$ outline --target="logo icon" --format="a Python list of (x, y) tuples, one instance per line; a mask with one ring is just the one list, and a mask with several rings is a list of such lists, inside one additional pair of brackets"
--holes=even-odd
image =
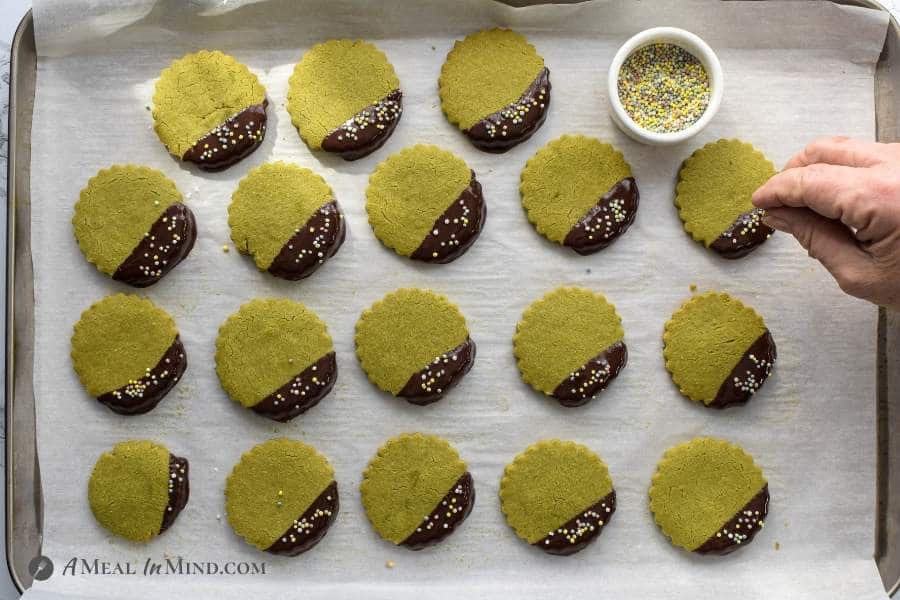
[(28, 569), (33, 578), (38, 581), (42, 581), (47, 579), (52, 575), (54, 567), (52, 562), (47, 556), (37, 556), (28, 563)]

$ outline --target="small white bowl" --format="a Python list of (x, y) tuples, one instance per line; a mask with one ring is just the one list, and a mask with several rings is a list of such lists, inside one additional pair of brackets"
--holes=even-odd
[[(611, 117), (621, 130), (637, 142), (652, 145), (667, 145), (679, 143), (696, 135), (711, 121), (720, 106), (724, 89), (724, 80), (721, 65), (717, 56), (707, 43), (694, 34), (682, 29), (670, 27), (658, 27), (645, 30), (635, 35), (622, 45), (614, 57), (608, 73), (608, 94)], [(618, 75), (623, 63), (633, 52), (642, 47), (654, 43), (669, 43), (679, 46), (694, 55), (701, 63), (709, 76), (710, 86), (710, 101), (705, 111), (698, 120), (685, 129), (675, 132), (655, 132), (640, 127), (628, 114), (620, 101), (618, 91)]]

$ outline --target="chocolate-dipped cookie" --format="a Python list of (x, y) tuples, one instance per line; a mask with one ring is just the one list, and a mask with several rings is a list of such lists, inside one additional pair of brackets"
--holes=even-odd
[(769, 495), (767, 482), (761, 470), (743, 449), (724, 440), (712, 438), (696, 438), (666, 451), (654, 474), (649, 492), (650, 507), (657, 525), (673, 544), (695, 553), (725, 555), (749, 543), (762, 528), (768, 511)]
[(578, 254), (587, 255), (604, 249), (626, 232), (634, 220), (639, 202), (639, 193), (630, 166), (619, 151), (609, 144), (594, 138), (581, 135), (563, 135), (544, 146), (528, 161), (521, 174), (520, 185), (521, 201), (529, 220), (541, 235), (551, 241), (570, 248)]
[(672, 316), (666, 324), (663, 337), (665, 365), (682, 394), (695, 401), (710, 407), (721, 408), (745, 403), (758, 391), (770, 374), (777, 356), (775, 343), (761, 316), (752, 309), (724, 293), (708, 292), (690, 298)]
[(423, 405), (437, 401), (469, 371), (475, 359), (476, 346), (469, 336), (465, 319), (457, 307), (444, 296), (431, 291), (413, 288), (403, 288), (392, 292), (363, 312), (356, 325), (355, 343), (357, 356), (369, 379), (381, 389), (415, 404)]
[(325, 324), (315, 313), (299, 302), (286, 299), (254, 299), (244, 304), (221, 325), (216, 343), (216, 371), (223, 387), (232, 399), (258, 414), (280, 422), (286, 422), (313, 407), (331, 391), (337, 377), (337, 366), (333, 344)]
[(499, 492), (502, 511), (508, 523), (520, 538), (549, 554), (565, 556), (581, 551), (597, 538), (609, 522), (616, 508), (616, 497), (607, 466), (597, 454), (581, 444), (556, 439), (539, 441), (520, 453), (505, 469)]
[(383, 145), (396, 127), (402, 113), (402, 95), (398, 78), (386, 56), (373, 44), (360, 40), (329, 40), (316, 45), (306, 52), (295, 68), (289, 82), (287, 109), (300, 136), (310, 149), (333, 153), (346, 160), (356, 160), (373, 152)]
[(367, 465), (360, 488), (362, 503), (371, 524), (381, 537), (392, 543), (416, 550), (439, 543), (456, 530), (471, 512), (475, 499), (475, 491), (472, 477), (457, 452), (448, 442), (436, 436), (419, 433), (400, 434), (387, 441)]
[(159, 171), (151, 168), (131, 165), (115, 165), (100, 171), (88, 181), (75, 205), (72, 221), (75, 237), (83, 254), (98, 270), (114, 279), (136, 287), (147, 287), (157, 282), (189, 254), (195, 242), (197, 232), (194, 214), (183, 203), (183, 198), (172, 181)]
[(323, 538), (336, 518), (339, 510), (339, 496), (333, 468), (327, 458), (310, 445), (287, 438), (276, 438), (257, 445), (244, 453), (227, 478), (225, 492), (227, 518), (235, 533), (259, 550), (286, 556), (294, 556), (309, 550)]
[(240, 182), (232, 197), (228, 210), (231, 237), (238, 251), (252, 257), (258, 269), (287, 280), (298, 280), (309, 276), (337, 252), (345, 239), (346, 227), (344, 218), (331, 189), (322, 177), (308, 169), (279, 161), (262, 165), (250, 171)]
[(114, 534), (135, 542), (145, 542), (162, 533), (172, 525), (187, 503), (189, 497), (188, 460), (172, 454), (163, 446), (147, 440), (132, 440), (118, 443), (110, 451), (103, 453), (95, 464), (88, 486), (88, 497), (91, 510), (98, 523)]
[(571, 407), (583, 405), (606, 388), (626, 364), (627, 352), (621, 320), (614, 307), (601, 295), (585, 288), (562, 287), (550, 292), (527, 308), (517, 326), (513, 341), (515, 357), (523, 380), (538, 391), (554, 398), (563, 405)]
[(442, 263), (451, 262), (466, 252), (481, 232), (486, 216), (486, 210), (481, 187), (473, 172), (464, 161), (450, 152), (431, 145), (420, 144), (393, 154), (380, 164), (369, 178), (366, 207), (369, 222), (380, 241), (400, 255), (427, 262)]
[(751, 199), (753, 192), (776, 173), (774, 166), (763, 154), (748, 143), (732, 139), (722, 139), (698, 149), (683, 163), (678, 176), (675, 203), (685, 229), (694, 239), (724, 258), (737, 259), (747, 255), (768, 239), (774, 231), (761, 221), (764, 211), (753, 206)]
[(549, 70), (544, 66), (544, 60), (522, 34), (506, 29), (489, 29), (471, 34), (461, 41), (455, 42), (442, 67), (439, 79), (439, 92), (442, 108), (449, 121), (460, 129), (478, 149), (488, 152), (502, 153), (527, 140), (544, 123), (550, 100)]
[(182, 57), (163, 70), (155, 87), (152, 114), (157, 134), (170, 153), (181, 160), (195, 164), (202, 170), (217, 171), (228, 167), (250, 154), (261, 144), (266, 132), (266, 111), (267, 101), (265, 91), (256, 76), (234, 58), (221, 52), (202, 50)]
[(71, 342), (71, 356), (74, 368), (82, 384), (89, 394), (116, 413), (127, 415), (141, 414), (152, 410), (175, 385), (187, 367), (186, 355), (174, 321), (166, 312), (147, 299), (134, 295), (115, 294), (100, 300), (84, 311), (75, 326)]

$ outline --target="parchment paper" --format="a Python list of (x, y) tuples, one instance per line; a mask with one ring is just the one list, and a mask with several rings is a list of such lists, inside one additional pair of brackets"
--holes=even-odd
[[(35, 589), (97, 597), (248, 597), (372, 598), (537, 596), (563, 598), (884, 598), (873, 559), (875, 492), (875, 308), (845, 296), (789, 236), (777, 235), (751, 257), (733, 262), (720, 260), (686, 236), (671, 202), (679, 163), (703, 143), (734, 136), (754, 143), (779, 165), (818, 134), (874, 137), (873, 66), (884, 41), (887, 17), (872, 10), (840, 8), (825, 2), (608, 2), (516, 9), (483, 0), (251, 2), (116, 0), (42, 0), (35, 5), (39, 66), (33, 140), (32, 227), (36, 288), (36, 382), (39, 450), (45, 502), (44, 549), (57, 571)], [(99, 168), (125, 162), (152, 165), (174, 179), (199, 219), (199, 238), (191, 257), (146, 294), (176, 317), (191, 365), (176, 389), (149, 415), (119, 417), (85, 395), (70, 367), (68, 337), (82, 310), (106, 294), (131, 290), (100, 275), (80, 256), (69, 222), (78, 191)], [(242, 409), (224, 395), (213, 371), (214, 342), (219, 324), (244, 301), (257, 296), (285, 296), (305, 302), (327, 321), (338, 352), (339, 376), (335, 389), (319, 406), (287, 425), (278, 425)], [(699, 558), (672, 547), (653, 524), (645, 501), (650, 478), (664, 449), (698, 435), (720, 435), (744, 446), (765, 470), (773, 497), (767, 527), (750, 546), (727, 558)], [(722, 111), (699, 138), (674, 148), (639, 147), (616, 130), (606, 114), (605, 72), (615, 50), (630, 34), (655, 25), (684, 26), (709, 40), (721, 57), (727, 85)], [(485, 231), (467, 255), (449, 266), (424, 266), (399, 257), (376, 241), (365, 220), (364, 192), (369, 172), (389, 154), (415, 142), (437, 143), (465, 157), (483, 184), (489, 209)], [(403, 84), (405, 112), (386, 148), (356, 163), (312, 154), (301, 142), (284, 108), (288, 75), (304, 51), (317, 40), (349, 36), (368, 37), (389, 55)], [(153, 133), (148, 109), (157, 73), (177, 56), (204, 46), (232, 53), (260, 76), (270, 99), (268, 134), (260, 150), (222, 174), (202, 174), (171, 159)], [(540, 146), (567, 131), (608, 138), (625, 152), (643, 194), (637, 220), (627, 235), (594, 257), (579, 257), (538, 237), (520, 208), (517, 187), (521, 167)], [(454, 39), (495, 24), (526, 32), (552, 70), (553, 98), (547, 122), (529, 142), (500, 157), (478, 152), (442, 117), (435, 88), (439, 69)], [(362, 309), (399, 286), (422, 286), (445, 293), (461, 306), (479, 350), (475, 367), (456, 390), (434, 406), (423, 408), (386, 396), (369, 384), (353, 356), (353, 326)], [(333, 188), (349, 222), (349, 238), (335, 258), (309, 280), (291, 284), (258, 272), (248, 258), (221, 250), (230, 241), (225, 212), (236, 183), (254, 165), (278, 158), (320, 171)], [(294, 559), (263, 555), (232, 534), (224, 516), (223, 481), (243, 451), (276, 434), (310, 441), (333, 461), (343, 505), (333, 529), (313, 551)], [(513, 328), (527, 304), (561, 283), (591, 286), (615, 303), (624, 323), (630, 363), (607, 392), (586, 407), (568, 410), (536, 394), (519, 380), (511, 350)], [(595, 448), (609, 464), (620, 505), (597, 544), (571, 558), (550, 557), (522, 543), (502, 520), (496, 492), (503, 468), (517, 453), (539, 438), (571, 438)], [(663, 367), (661, 329), (693, 285), (725, 290), (759, 309), (778, 343), (777, 371), (749, 406), (725, 411), (707, 410), (680, 397)], [(442, 434), (458, 448), (477, 482), (477, 505), (467, 522), (440, 546), (419, 553), (380, 540), (364, 517), (357, 490), (363, 468), (384, 439), (411, 429)], [(191, 500), (172, 529), (142, 547), (113, 538), (93, 521), (86, 498), (86, 483), (97, 455), (122, 439), (156, 439), (191, 461)], [(265, 561), (266, 575), (63, 575), (72, 557), (134, 563), (179, 556), (196, 562)]]

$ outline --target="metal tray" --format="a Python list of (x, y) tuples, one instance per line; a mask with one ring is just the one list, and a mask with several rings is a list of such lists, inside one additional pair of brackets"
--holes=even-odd
[[(30, 10), (21, 21), (12, 43), (10, 93), (6, 281), (7, 285), (5, 398), (6, 402), (6, 559), (12, 579), (20, 592), (31, 586), (33, 579), (28, 568), (29, 562), (41, 553), (43, 529), (43, 500), (36, 444), (36, 429), (33, 384), (34, 305), (30, 226), (31, 127), (35, 93), (37, 58), (32, 14)], [(877, 470), (877, 496), (874, 556), (886, 590), (891, 596), (900, 589), (900, 359), (900, 314), (880, 309), (877, 336)], [(890, 27), (875, 75), (875, 107), (878, 142), (900, 142), (900, 22), (891, 17)], [(834, 0), (838, 3), (887, 10), (876, 0)], [(542, 3), (542, 0), (501, 0), (516, 6)], [(574, 0), (555, 0), (560, 3)]]

